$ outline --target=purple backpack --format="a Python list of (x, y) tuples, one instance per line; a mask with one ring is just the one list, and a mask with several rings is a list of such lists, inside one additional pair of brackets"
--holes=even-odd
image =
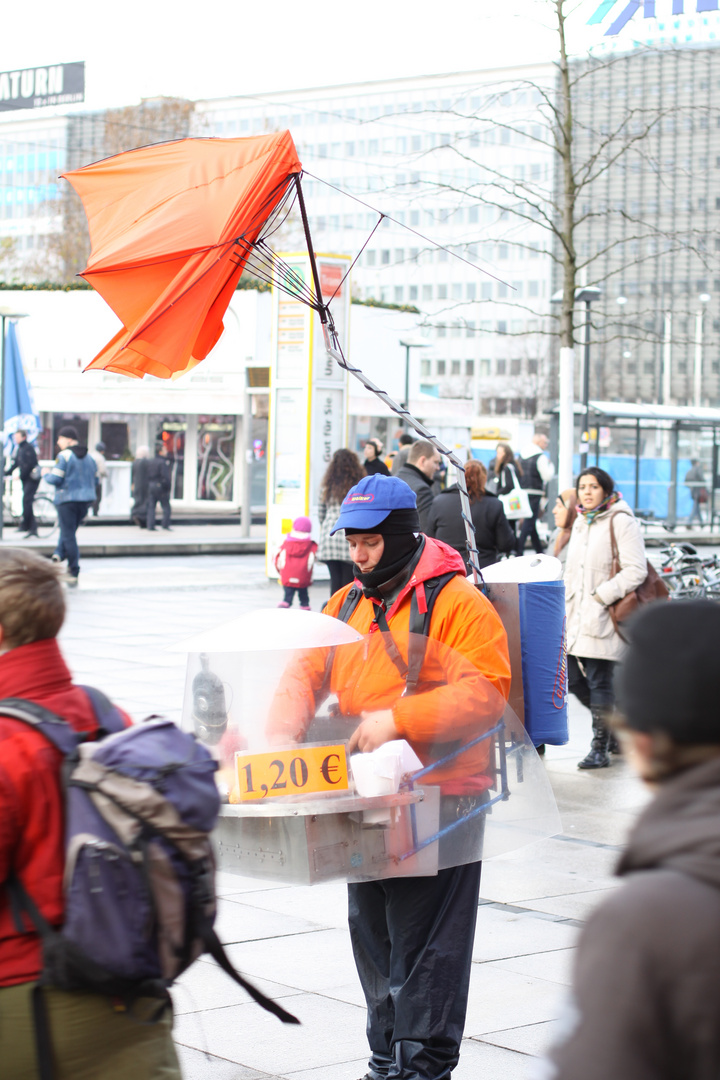
[(20, 930), (28, 928), (22, 917), (26, 912), (43, 941), (42, 984), (69, 991), (90, 991), (123, 999), (128, 1005), (141, 996), (159, 998), (158, 1017), (169, 1002), (168, 986), (205, 951), (263, 1007), (285, 1022), (298, 1023), (297, 1019), (264, 995), (234, 970), (213, 928), (216, 913), (215, 866), (210, 836), (219, 814), (219, 797), (214, 777), (217, 764), (203, 745), (168, 720), (157, 718), (126, 728), (117, 709), (97, 690), (83, 686), (93, 705), (100, 728), (96, 741), (89, 742), (62, 719), (37, 704), (21, 699), (0, 700), (0, 714), (31, 724), (65, 756), (63, 775), (66, 817), (65, 877), (65, 922), (59, 931), (48, 924), (15, 875), (7, 883), (16, 924)]

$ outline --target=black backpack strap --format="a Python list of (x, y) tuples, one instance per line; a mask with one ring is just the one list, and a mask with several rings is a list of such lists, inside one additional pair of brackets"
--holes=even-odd
[(353, 613), (357, 607), (363, 595), (362, 588), (355, 583), (350, 589), (336, 617), (342, 622), (348, 623)]

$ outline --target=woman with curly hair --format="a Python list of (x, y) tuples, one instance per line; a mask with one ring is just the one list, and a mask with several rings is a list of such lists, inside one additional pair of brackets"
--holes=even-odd
[(355, 486), (364, 476), (365, 472), (355, 453), (343, 447), (335, 452), (327, 469), (321, 485), (318, 511), (320, 522), (320, 536), (317, 558), (327, 564), (330, 574), (331, 595), (354, 579), (353, 565), (343, 530), (330, 537), (330, 531), (340, 514), (342, 502), (350, 488)]
[[(479, 567), (483, 568), (497, 561), (500, 553), (510, 553), (515, 547), (515, 535), (505, 515), (502, 503), (494, 494), (486, 490), (487, 472), (483, 464), (472, 459), (465, 466), (465, 478), (470, 504), (471, 516), (475, 530), (475, 544), (478, 551)], [(468, 555), (464, 522), (462, 518), (459, 486), (454, 484), (435, 497), (430, 510), (427, 530), (427, 534), (452, 546), (462, 555), (469, 571)]]

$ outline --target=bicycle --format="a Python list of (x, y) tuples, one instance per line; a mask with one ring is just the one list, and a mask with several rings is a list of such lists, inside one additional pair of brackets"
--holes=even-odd
[[(57, 509), (52, 498), (42, 493), (36, 494), (32, 503), (38, 538), (47, 539), (58, 529), (58, 518)], [(13, 497), (12, 484), (4, 486), (2, 501), (3, 522), (18, 527), (22, 519), (22, 507), (21, 500)]]

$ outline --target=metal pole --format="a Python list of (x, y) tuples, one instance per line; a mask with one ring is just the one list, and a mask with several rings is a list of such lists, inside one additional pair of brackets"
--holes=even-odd
[(575, 352), (573, 348), (561, 347), (559, 361), (558, 445), (558, 490), (562, 491), (573, 486), (573, 461), (575, 442), (574, 391), (574, 372)]
[(251, 502), (252, 433), (252, 398), (247, 383), (247, 370), (246, 373), (246, 385), (244, 389), (243, 442), (243, 489), (241, 513), (241, 537), (249, 537), (252, 517)]
[(2, 315), (2, 332), (0, 342), (0, 418), (3, 434), (2, 453), (0, 457), (3, 472), (2, 479), (2, 484), (0, 487), (0, 541), (3, 537), (4, 515), (4, 500), (6, 480), (4, 469), (4, 433), (5, 411), (5, 349), (6, 315)]
[[(409, 410), (409, 365), (411, 345), (407, 344), (405, 346), (406, 353), (405, 362), (405, 388), (403, 405), (404, 409)], [(407, 422), (404, 422), (407, 430)]]
[(666, 311), (664, 321), (664, 331), (662, 373), (660, 400), (661, 404), (671, 404), (672, 378), (671, 366), (672, 354), (672, 313)]
[(301, 214), (313, 279), (317, 304), (317, 308), (323, 327), (328, 324), (328, 312), (324, 304), (318, 270), (314, 252), (305, 203), (299, 173), (295, 178), (299, 206)]
[(702, 385), (702, 355), (703, 333), (703, 321), (704, 311), (701, 309), (696, 312), (695, 339), (694, 368), (694, 389), (693, 402), (695, 407), (700, 407), (701, 403)]
[(679, 427), (679, 422), (674, 422), (670, 436), (670, 483), (668, 491), (668, 502), (667, 525), (673, 528), (677, 522), (677, 495), (678, 461)]
[(591, 301), (585, 300), (586, 312), (583, 375), (583, 418), (584, 428), (581, 438), (580, 469), (584, 470), (587, 466), (589, 442), (589, 393), (590, 385), (589, 374), (590, 352), (590, 335)]
[(639, 417), (636, 421), (635, 461), (635, 486), (634, 505), (633, 509), (637, 511), (639, 503), (640, 469), (641, 431)]

